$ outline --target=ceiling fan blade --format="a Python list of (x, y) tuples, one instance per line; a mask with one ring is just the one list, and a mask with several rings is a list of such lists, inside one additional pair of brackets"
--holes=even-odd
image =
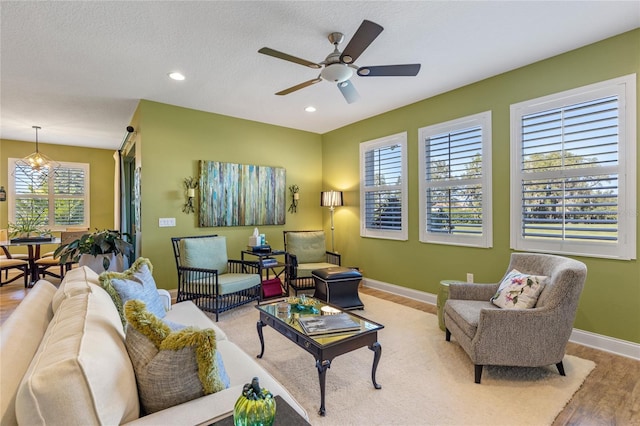
[(403, 65), (370, 66), (360, 67), (357, 72), (358, 75), (364, 77), (393, 76), (416, 76), (420, 70), (421, 64), (405, 64)]
[(350, 80), (348, 80), (337, 84), (338, 87), (345, 99), (349, 104), (356, 102), (360, 98), (359, 94)]
[(323, 80), (320, 78), (314, 78), (316, 79), (309, 80), (276, 93), (276, 95), (286, 95), (306, 87), (310, 86), (319, 82)]
[(357, 59), (383, 30), (383, 27), (373, 22), (364, 19), (362, 23), (352, 38), (343, 51), (340, 57), (340, 61), (347, 64), (354, 63)]
[(281, 52), (275, 50), (267, 47), (264, 47), (258, 50), (258, 52), (263, 54), (295, 63), (316, 69), (320, 69), (322, 65), (303, 59)]

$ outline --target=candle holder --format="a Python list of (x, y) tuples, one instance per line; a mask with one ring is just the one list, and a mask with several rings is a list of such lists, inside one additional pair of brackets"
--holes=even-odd
[(296, 213), (299, 199), (299, 189), (298, 185), (292, 185), (288, 187), (291, 194), (291, 204), (287, 210), (291, 213)]
[(198, 182), (194, 177), (189, 177), (184, 179), (185, 194), (187, 200), (183, 207), (182, 211), (187, 214), (191, 213), (195, 213), (195, 209), (193, 201), (196, 195), (196, 189), (198, 186)]

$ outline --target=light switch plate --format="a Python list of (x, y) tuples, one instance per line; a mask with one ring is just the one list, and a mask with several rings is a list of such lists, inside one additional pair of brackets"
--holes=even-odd
[(175, 227), (176, 225), (176, 219), (174, 218), (159, 218), (159, 227)]

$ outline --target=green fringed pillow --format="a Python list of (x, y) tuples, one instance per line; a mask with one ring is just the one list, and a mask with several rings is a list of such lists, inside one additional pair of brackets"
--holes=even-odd
[(140, 257), (134, 262), (130, 268), (123, 272), (104, 272), (99, 277), (100, 284), (109, 294), (114, 302), (119, 313), (124, 326), (126, 322), (123, 310), (124, 304), (129, 300), (142, 300), (146, 305), (148, 310), (156, 316), (163, 319), (165, 315), (164, 305), (161, 298), (158, 294), (156, 284), (152, 275), (153, 267), (149, 259)]
[(124, 308), (125, 316), (128, 322), (125, 342), (135, 373), (142, 410), (148, 414), (229, 388), (230, 382), (216, 345), (215, 331), (211, 329), (200, 330), (193, 327), (189, 327), (173, 332), (170, 327), (146, 309), (144, 302), (137, 300), (131, 300), (126, 303)]

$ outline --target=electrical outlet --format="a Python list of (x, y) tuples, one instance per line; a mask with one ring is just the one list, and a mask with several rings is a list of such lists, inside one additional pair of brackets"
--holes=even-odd
[(159, 218), (159, 227), (175, 227), (176, 225), (176, 219), (174, 218)]
[(474, 281), (474, 274), (472, 273), (467, 273), (467, 283), (473, 283)]

